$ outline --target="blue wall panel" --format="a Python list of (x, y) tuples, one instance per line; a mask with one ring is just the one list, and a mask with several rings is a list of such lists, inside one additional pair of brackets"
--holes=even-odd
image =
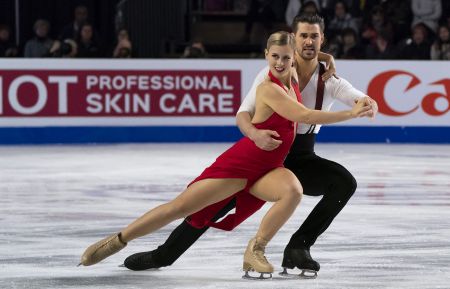
[[(0, 144), (57, 144), (61, 143), (68, 144), (97, 143), (131, 143), (154, 142), (233, 142), (240, 138), (241, 134), (237, 127), (231, 126), (185, 127), (178, 127), (52, 127), (0, 128)], [(367, 143), (450, 143), (450, 127), (393, 127), (329, 126), (322, 128), (317, 138), (319, 142)]]

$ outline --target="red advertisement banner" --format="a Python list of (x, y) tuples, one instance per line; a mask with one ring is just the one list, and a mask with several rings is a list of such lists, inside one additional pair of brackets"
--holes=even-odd
[(206, 71), (188, 70), (169, 71), (159, 70), (133, 71), (101, 70), (3, 70), (0, 76), (0, 117), (59, 117), (63, 116), (84, 117), (96, 117), (121, 116), (126, 117), (141, 116), (234, 116), (238, 109), (241, 101), (241, 72), (237, 70), (218, 71), (210, 70)]

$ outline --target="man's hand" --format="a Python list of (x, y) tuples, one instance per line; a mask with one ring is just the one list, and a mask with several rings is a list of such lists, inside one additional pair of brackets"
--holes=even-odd
[(264, 130), (254, 129), (249, 137), (255, 144), (257, 147), (263, 150), (267, 151), (271, 151), (277, 148), (281, 145), (282, 141), (280, 140), (274, 139), (281, 136), (275, 131), (269, 130)]
[(326, 71), (324, 72), (322, 76), (322, 80), (325, 81), (334, 76), (337, 80), (339, 78), (336, 73), (336, 64), (334, 58), (331, 54), (320, 52), (319, 55), (319, 61), (325, 61), (325, 67)]

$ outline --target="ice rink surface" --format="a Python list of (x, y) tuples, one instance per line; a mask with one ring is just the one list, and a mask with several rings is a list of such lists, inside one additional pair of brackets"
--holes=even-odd
[[(312, 256), (322, 264), (317, 280), (285, 280), (277, 278), (267, 281), (251, 281), (241, 279), (243, 253), (248, 241), (254, 234), (267, 205), (233, 232), (225, 232), (211, 229), (171, 267), (153, 271), (135, 272), (118, 267), (129, 254), (154, 248), (165, 240), (178, 221), (155, 233), (132, 242), (121, 252), (92, 267), (76, 267), (81, 254), (88, 245), (118, 230), (149, 209), (173, 198), (230, 144), (147, 144), (143, 145), (77, 146), (40, 146), (0, 147), (0, 288), (118, 288), (299, 288), (366, 289), (387, 288), (404, 289), (450, 288), (450, 146), (418, 145), (365, 145), (319, 144), (315, 147), (317, 154), (341, 163), (353, 173), (358, 182), (358, 189), (348, 204), (311, 250)], [(296, 212), (267, 247), (267, 257), (279, 270), (285, 244), (320, 198), (305, 196)]]

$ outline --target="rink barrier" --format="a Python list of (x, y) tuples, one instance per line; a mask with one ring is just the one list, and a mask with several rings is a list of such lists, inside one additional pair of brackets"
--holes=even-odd
[[(0, 128), (0, 145), (61, 144), (99, 144), (122, 143), (136, 143), (153, 142), (157, 143), (196, 142), (234, 142), (243, 136), (236, 126), (209, 126), (205, 127), (193, 126), (186, 127), (182, 126), (160, 127), (150, 126), (152, 127), (26, 127)], [(413, 143), (450, 144), (450, 127), (390, 127), (382, 126), (378, 127), (348, 126), (329, 126), (322, 128), (317, 138), (318, 142), (327, 143), (331, 142), (348, 143)]]
[[(266, 64), (265, 60), (243, 59), (238, 61), (205, 59), (199, 60), (164, 59), (156, 60), (133, 59), (129, 60), (91, 59), (64, 60), (58, 59), (4, 59), (0, 64), (0, 144), (113, 143), (157, 142), (231, 142), (242, 136), (235, 126), (235, 117), (242, 100), (250, 89), (255, 76)], [(378, 102), (379, 111), (375, 119), (357, 118), (344, 123), (324, 126), (317, 140), (325, 142), (374, 143), (450, 143), (450, 82), (448, 61), (362, 61), (338, 60), (338, 75), (347, 80), (356, 88), (369, 95)], [(335, 111), (349, 108), (337, 100), (331, 108)]]

